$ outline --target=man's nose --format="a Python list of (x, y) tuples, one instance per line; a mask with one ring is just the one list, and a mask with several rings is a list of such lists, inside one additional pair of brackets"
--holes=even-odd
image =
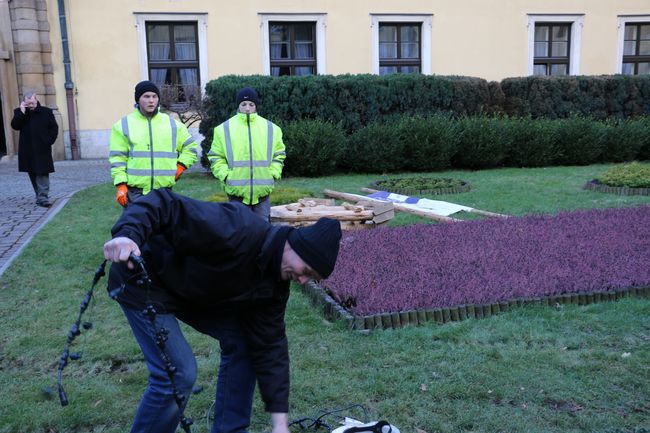
[(298, 278), (298, 282), (303, 285), (307, 283), (309, 281), (309, 277), (305, 276), (299, 276)]

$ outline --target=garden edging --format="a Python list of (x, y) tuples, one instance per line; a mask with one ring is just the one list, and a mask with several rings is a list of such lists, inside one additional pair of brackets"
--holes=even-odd
[(628, 297), (641, 297), (650, 298), (650, 287), (617, 289), (613, 291), (605, 291), (570, 293), (534, 298), (523, 298), (478, 305), (471, 304), (445, 308), (427, 309), (422, 309), (361, 316), (354, 315), (342, 306), (325, 291), (323, 287), (311, 280), (306, 284), (301, 286), (314, 306), (320, 309), (328, 320), (340, 319), (345, 321), (350, 329), (358, 330), (389, 329), (397, 329), (407, 326), (415, 326), (434, 321), (439, 324), (464, 320), (472, 318), (480, 319), (489, 317), (514, 308), (529, 305), (541, 305), (552, 306), (565, 304), (586, 305), (602, 302), (613, 301)]
[(616, 194), (621, 195), (629, 196), (638, 195), (646, 196), (650, 195), (650, 188), (619, 187), (615, 186), (611, 186), (599, 183), (596, 179), (589, 181), (583, 186), (583, 189), (588, 190), (599, 192)]

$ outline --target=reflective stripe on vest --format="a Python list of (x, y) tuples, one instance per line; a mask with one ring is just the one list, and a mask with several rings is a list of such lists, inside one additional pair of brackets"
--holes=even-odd
[[(225, 183), (229, 186), (247, 186), (251, 183), (251, 179), (239, 180), (233, 180), (227, 179)], [(253, 185), (274, 185), (274, 179), (252, 179), (252, 186)]]
[(130, 151), (131, 153), (133, 152), (133, 148), (134, 146), (129, 136), (128, 121), (128, 116), (125, 116), (121, 119), (122, 131), (124, 135), (127, 139), (129, 144)]
[(146, 169), (135, 169), (127, 167), (127, 174), (134, 176), (145, 176), (149, 177), (153, 170), (153, 176), (175, 176), (177, 170), (172, 170), (152, 169), (154, 170)]
[(170, 115), (169, 117), (171, 129), (172, 134), (171, 135), (172, 138), (171, 143), (171, 151), (174, 152), (176, 151), (177, 130), (177, 126), (175, 121), (174, 120)]

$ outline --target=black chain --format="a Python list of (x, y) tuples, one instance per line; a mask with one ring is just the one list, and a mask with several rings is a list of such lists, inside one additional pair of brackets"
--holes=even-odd
[[(150, 293), (151, 281), (142, 258), (131, 254), (129, 260), (137, 266), (140, 278), (136, 284), (144, 284), (146, 289), (146, 306), (143, 313), (151, 323), (155, 333), (155, 342), (159, 350), (160, 357), (165, 365), (165, 369), (171, 384), (174, 399), (179, 409), (181, 428), (187, 433), (191, 433), (190, 425), (194, 424), (192, 419), (185, 416), (184, 411), (188, 398), (177, 390), (174, 378), (177, 368), (172, 363), (165, 350), (165, 343), (168, 338), (169, 331), (163, 327), (157, 329), (155, 321), (157, 313), (151, 300)], [(70, 347), (75, 339), (81, 332), (81, 317), (86, 310), (92, 298), (94, 289), (101, 277), (105, 275), (105, 267), (108, 260), (104, 260), (95, 273), (91, 287), (85, 295), (80, 305), (78, 317), (68, 333), (67, 340), (62, 354), (59, 361), (57, 384), (61, 406), (65, 406), (69, 404), (67, 396), (62, 385), (62, 373), (70, 358), (75, 359), (70, 353)], [(115, 300), (124, 289), (127, 283), (123, 283), (116, 289), (109, 292), (109, 296)], [(83, 324), (83, 329), (90, 329), (91, 324), (87, 322)]]
[(185, 416), (184, 411), (188, 398), (180, 392), (178, 390), (174, 379), (177, 369), (172, 363), (165, 350), (165, 344), (168, 338), (169, 331), (165, 327), (157, 328), (155, 323), (157, 312), (150, 297), (151, 281), (142, 258), (131, 254), (130, 259), (138, 267), (141, 279), (137, 284), (144, 284), (146, 289), (146, 306), (142, 313), (150, 321), (155, 332), (155, 342), (159, 350), (160, 356), (165, 366), (166, 372), (171, 384), (173, 397), (179, 409), (181, 427), (187, 433), (191, 433), (190, 427), (193, 423), (192, 419)]

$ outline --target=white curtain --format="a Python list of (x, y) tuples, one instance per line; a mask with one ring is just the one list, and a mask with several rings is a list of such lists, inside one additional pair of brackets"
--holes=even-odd
[(153, 42), (149, 44), (149, 52), (150, 60), (156, 61), (161, 60), (170, 60), (170, 44), (166, 42)]

